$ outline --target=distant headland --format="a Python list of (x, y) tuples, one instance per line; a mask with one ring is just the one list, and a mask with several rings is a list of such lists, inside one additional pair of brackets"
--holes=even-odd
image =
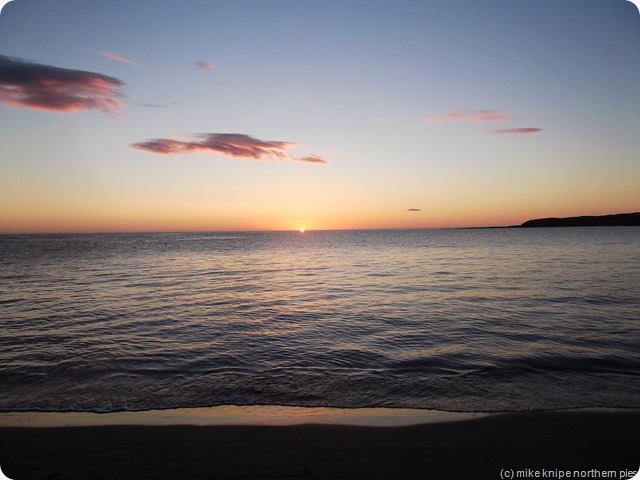
[(534, 219), (526, 221), (517, 227), (525, 228), (546, 227), (563, 227), (608, 226), (640, 226), (640, 211), (633, 213), (629, 213), (594, 216), (584, 216), (560, 218), (551, 217), (547, 218)]
[(528, 228), (551, 227), (588, 227), (611, 226), (640, 226), (640, 211), (633, 213), (627, 213), (593, 216), (585, 216), (558, 218), (554, 217), (534, 219), (526, 221), (520, 225), (504, 226), (474, 227), (466, 227), (471, 229), (500, 228)]

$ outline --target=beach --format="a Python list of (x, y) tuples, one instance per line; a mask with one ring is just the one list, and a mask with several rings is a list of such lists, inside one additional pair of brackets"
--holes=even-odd
[(43, 479), (380, 479), (618, 478), (630, 478), (630, 472), (638, 469), (640, 461), (637, 436), (640, 429), (640, 410), (599, 409), (591, 410), (497, 414), (444, 421), (435, 417), (430, 423), (396, 426), (349, 425), (320, 423), (263, 425), (178, 425), (168, 424), (43, 427), (0, 427), (0, 465), (5, 475), (14, 480)]

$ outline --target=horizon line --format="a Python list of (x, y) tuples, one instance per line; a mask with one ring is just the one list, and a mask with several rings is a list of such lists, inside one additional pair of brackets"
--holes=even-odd
[(0, 232), (0, 235), (71, 235), (110, 234), (185, 234), (192, 233), (196, 234), (213, 233), (297, 233), (304, 234), (312, 232), (347, 231), (363, 231), (386, 230), (434, 230), (457, 229), (490, 228), (509, 228), (513, 225), (507, 225), (503, 226), (477, 227), (464, 226), (462, 227), (451, 226), (447, 227), (383, 227), (361, 228), (329, 228), (313, 229), (305, 228), (305, 232), (300, 232), (300, 228), (282, 229), (234, 230), (148, 230), (144, 231), (134, 230), (90, 231), (40, 231)]
[(518, 224), (502, 225), (460, 226), (439, 226), (405, 227), (375, 227), (353, 228), (322, 228), (316, 229), (304, 227), (302, 232), (300, 227), (284, 229), (258, 229), (202, 230), (87, 230), (65, 231), (54, 230), (46, 231), (26, 231), (4, 232), (0, 231), (0, 235), (58, 235), (105, 234), (168, 234), (191, 233), (242, 233), (297, 232), (302, 234), (310, 232), (343, 231), (399, 230), (474, 229), (509, 228), (515, 228), (523, 226), (526, 222), (541, 220), (564, 220), (590, 217), (591, 218), (632, 215), (640, 215), (640, 211), (622, 213), (591, 215), (575, 215), (567, 217), (552, 217), (554, 216), (530, 218)]

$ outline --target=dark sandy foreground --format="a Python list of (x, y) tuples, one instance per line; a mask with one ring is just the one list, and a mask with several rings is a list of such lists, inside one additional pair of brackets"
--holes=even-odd
[[(17, 480), (38, 479), (347, 479), (487, 479), (514, 478), (560, 478), (557, 469), (581, 474), (581, 478), (628, 478), (623, 470), (637, 470), (640, 463), (640, 411), (578, 412), (515, 414), (496, 415), (472, 420), (405, 427), (362, 427), (315, 425), (281, 426), (114, 426), (47, 428), (0, 428), (0, 466), (7, 477)], [(607, 476), (594, 474), (607, 470)]]

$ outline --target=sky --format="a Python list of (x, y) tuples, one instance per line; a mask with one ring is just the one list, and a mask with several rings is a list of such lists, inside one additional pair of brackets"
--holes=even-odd
[(308, 0), (165, 1), (153, 0), (15, 0), (4, 5), (0, 17), (0, 233), (283, 230), (308, 229), (421, 228), (515, 225), (532, 218), (640, 212), (640, 13), (628, 0), (352, 0), (319, 2)]

